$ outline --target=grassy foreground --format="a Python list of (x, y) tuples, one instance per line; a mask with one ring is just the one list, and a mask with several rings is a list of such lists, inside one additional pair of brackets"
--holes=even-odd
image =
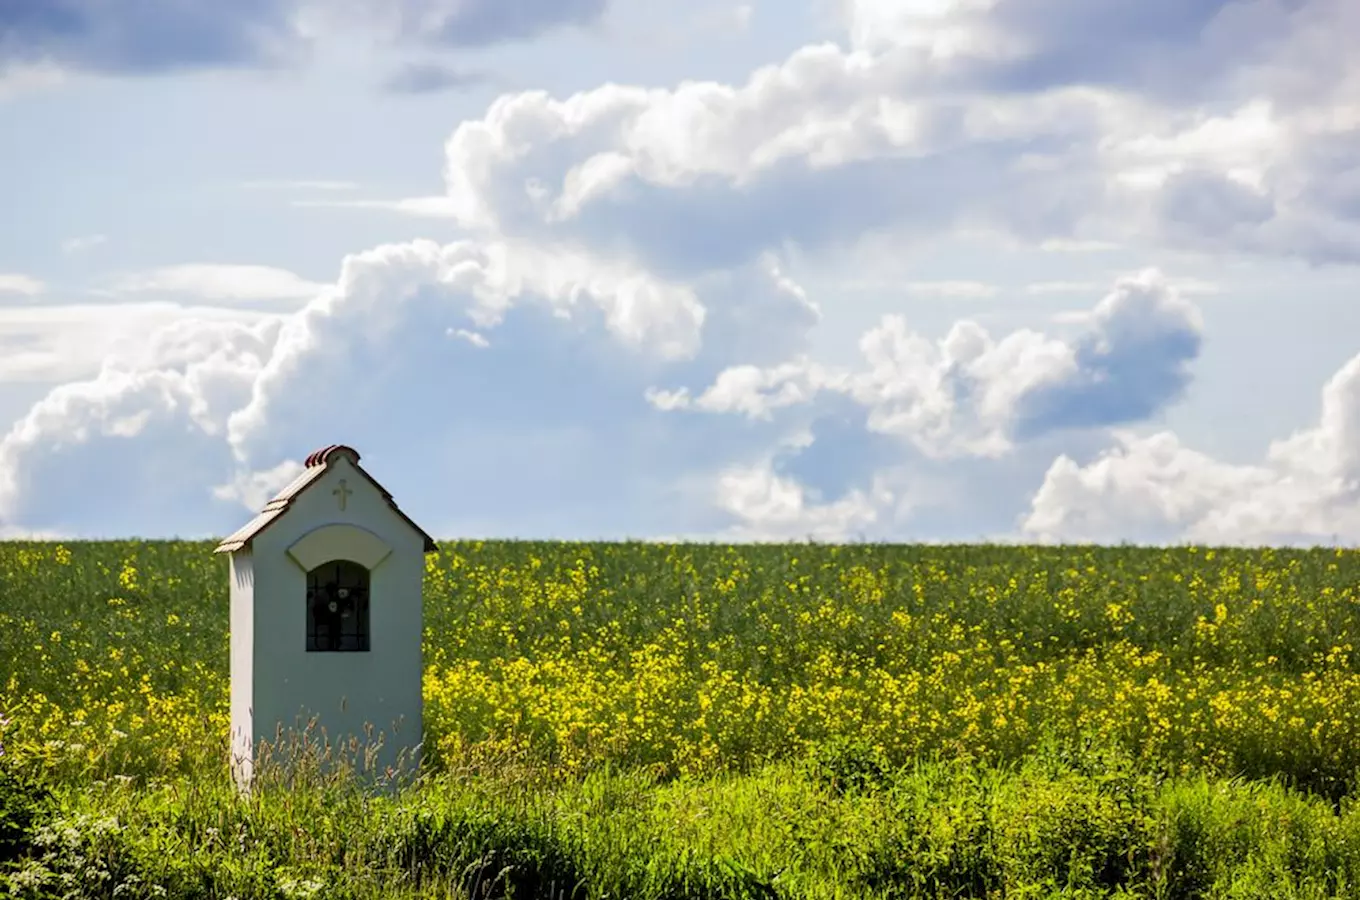
[(1349, 551), (1171, 549), (477, 543), (446, 544), (426, 567), (426, 781), (392, 798), (367, 798), (338, 781), (297, 784), (240, 801), (226, 787), (227, 587), (225, 564), (205, 542), (0, 544), (0, 896), (387, 897), (407, 896), (752, 897), (1360, 897), (1360, 818), (1351, 810), (1360, 771), (1359, 554)]
[(1098, 753), (1035, 752), (1018, 766), (999, 769), (956, 760), (915, 764), (900, 771), (880, 771), (856, 754), (769, 766), (755, 773), (657, 782), (637, 772), (598, 771), (566, 781), (503, 759), (479, 777), (447, 772), (396, 797), (373, 797), (330, 783), (265, 791), (243, 802), (217, 778), (191, 779), (137, 786), (107, 781), (64, 792), (31, 832), (23, 858), (0, 877), (0, 892), (19, 897), (514, 897), (673, 898), (1159, 897), (1324, 898), (1360, 895), (1360, 813), (1271, 784), (1184, 777), (1160, 783)]

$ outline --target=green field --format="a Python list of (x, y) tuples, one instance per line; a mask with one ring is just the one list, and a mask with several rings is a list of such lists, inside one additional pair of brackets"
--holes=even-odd
[(368, 797), (337, 777), (320, 775), (238, 800), (227, 785), (227, 573), (209, 542), (0, 543), (0, 893), (34, 896), (378, 897), (490, 895), (608, 897), (1360, 897), (1359, 715), (1360, 552), (1283, 550), (493, 543), (447, 543), (427, 561), (425, 664), (427, 778), (396, 797)]

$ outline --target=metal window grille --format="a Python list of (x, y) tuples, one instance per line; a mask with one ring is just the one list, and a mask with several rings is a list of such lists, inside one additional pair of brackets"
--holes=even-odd
[(369, 570), (353, 561), (342, 560), (325, 563), (307, 574), (307, 652), (361, 652), (370, 650)]

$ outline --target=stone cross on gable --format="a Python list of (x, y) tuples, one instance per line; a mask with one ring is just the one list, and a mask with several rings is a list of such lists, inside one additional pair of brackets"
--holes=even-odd
[(347, 487), (347, 480), (343, 478), (339, 480), (339, 486), (331, 492), (338, 497), (340, 510), (345, 511), (348, 497), (354, 492)]

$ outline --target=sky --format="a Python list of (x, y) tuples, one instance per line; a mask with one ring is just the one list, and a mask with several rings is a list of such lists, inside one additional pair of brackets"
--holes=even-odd
[(603, 0), (8, 0), (0, 19), (0, 537), (212, 537), (235, 530), (325, 444), (348, 443), (412, 518), (439, 538), (948, 541), (1348, 545), (1360, 543), (1360, 61), (1360, 5), (1350, 0)]

